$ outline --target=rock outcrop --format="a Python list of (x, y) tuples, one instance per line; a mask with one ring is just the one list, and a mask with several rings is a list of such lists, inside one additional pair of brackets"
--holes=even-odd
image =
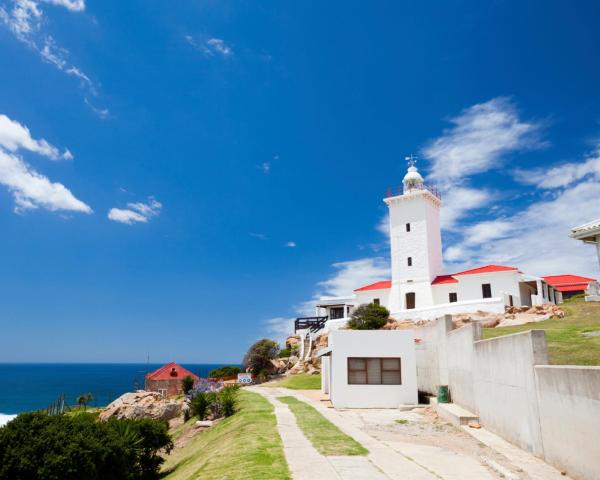
[(139, 391), (126, 393), (109, 404), (99, 415), (99, 419), (103, 421), (113, 418), (121, 419), (146, 417), (161, 420), (170, 420), (179, 416), (189, 407), (184, 399), (178, 400), (164, 399), (160, 393), (137, 390)]

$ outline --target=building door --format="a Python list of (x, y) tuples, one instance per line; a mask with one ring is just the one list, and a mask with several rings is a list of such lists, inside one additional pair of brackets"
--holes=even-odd
[(415, 307), (415, 293), (413, 292), (407, 292), (405, 296), (405, 301), (406, 309), (414, 309)]

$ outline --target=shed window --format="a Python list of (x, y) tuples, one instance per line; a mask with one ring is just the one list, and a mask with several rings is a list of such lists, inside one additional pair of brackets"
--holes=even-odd
[(411, 230), (411, 225), (410, 223), (406, 223), (406, 232), (410, 232)]
[(408, 257), (407, 260), (407, 264), (408, 266), (412, 266), (412, 257)]
[(483, 298), (491, 298), (492, 296), (491, 288), (491, 284), (487, 283), (488, 284), (482, 284), (482, 292)]
[(348, 384), (361, 385), (401, 385), (401, 358), (368, 358), (348, 357)]
[(343, 307), (332, 307), (331, 309), (330, 307), (329, 318), (332, 319), (339, 319), (344, 318), (344, 312), (345, 308)]
[(378, 305), (380, 305), (380, 300), (379, 298), (375, 298), (374, 300), (373, 298), (373, 304)]
[(457, 294), (456, 292), (453, 292), (449, 293), (449, 301), (450, 303), (454, 303), (457, 302)]

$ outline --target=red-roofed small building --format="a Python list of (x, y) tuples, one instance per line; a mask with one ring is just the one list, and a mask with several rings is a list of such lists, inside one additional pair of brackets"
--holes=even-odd
[(158, 392), (166, 397), (180, 394), (183, 392), (182, 387), (182, 379), (188, 376), (193, 378), (195, 384), (201, 379), (195, 374), (174, 362), (171, 362), (146, 375), (145, 380), (145, 390)]
[(563, 299), (569, 298), (575, 295), (583, 294), (592, 289), (597, 291), (598, 283), (596, 279), (592, 278), (569, 274), (564, 274), (562, 275), (555, 275), (543, 277), (546, 282), (562, 294)]

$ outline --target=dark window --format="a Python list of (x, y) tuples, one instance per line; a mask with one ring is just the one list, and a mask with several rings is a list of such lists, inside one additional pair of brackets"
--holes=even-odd
[(380, 300), (379, 298), (375, 298), (373, 301), (373, 304), (378, 305), (380, 305)]
[(406, 223), (406, 232), (410, 232), (411, 230), (411, 225), (410, 223)]
[(401, 385), (401, 358), (364, 358), (348, 357), (348, 384), (369, 385)]
[(482, 284), (482, 290), (483, 298), (491, 298), (492, 296), (491, 288), (491, 284)]
[(330, 308), (330, 319), (339, 319), (344, 318), (344, 307), (334, 307)]
[(513, 297), (512, 295), (509, 295), (509, 306), (512, 307), (514, 306), (514, 302)]
[(414, 309), (415, 307), (415, 293), (413, 292), (409, 292), (405, 294), (406, 305), (406, 309)]
[(453, 293), (449, 293), (449, 302), (452, 303), (457, 302), (457, 293), (455, 292), (451, 292)]
[(412, 266), (412, 257), (408, 257), (407, 260), (407, 262), (408, 266)]

